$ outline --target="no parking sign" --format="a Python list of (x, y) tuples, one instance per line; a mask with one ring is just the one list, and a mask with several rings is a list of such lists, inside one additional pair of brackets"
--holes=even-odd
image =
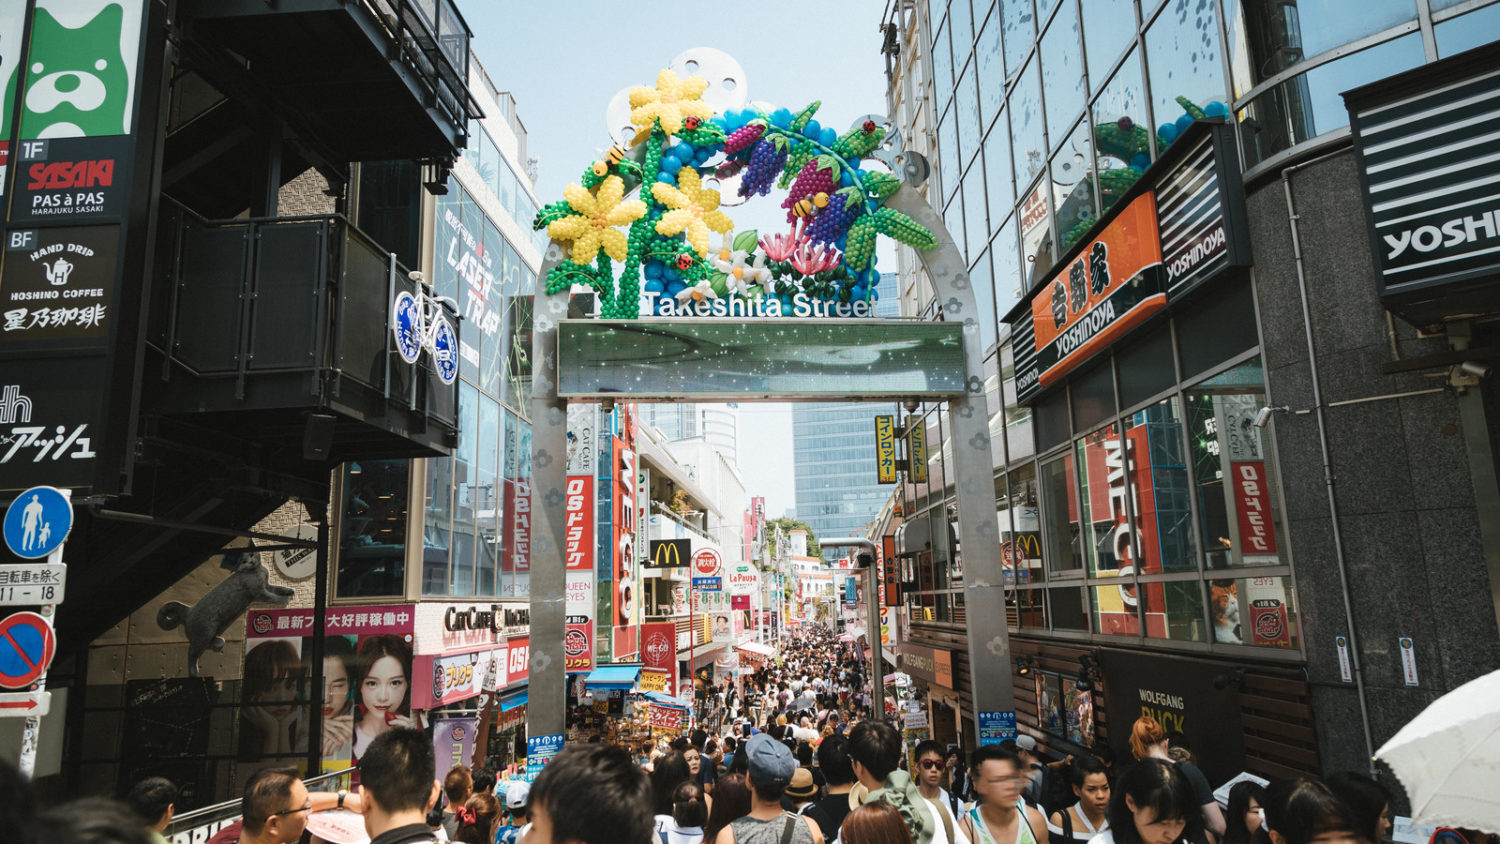
[(55, 649), (55, 634), (47, 619), (33, 612), (16, 612), (0, 621), (0, 687), (11, 689), (27, 689), (45, 673), (53, 657)]

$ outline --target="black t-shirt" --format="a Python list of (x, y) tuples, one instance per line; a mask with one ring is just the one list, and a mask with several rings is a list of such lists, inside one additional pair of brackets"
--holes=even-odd
[(838, 837), (841, 824), (850, 811), (849, 804), (849, 793), (831, 794), (816, 802), (802, 814), (817, 822), (826, 842), (831, 842)]
[(1216, 802), (1210, 785), (1205, 776), (1197, 766), (1191, 763), (1183, 762), (1177, 764), (1178, 769), (1184, 774), (1191, 784), (1200, 806)]

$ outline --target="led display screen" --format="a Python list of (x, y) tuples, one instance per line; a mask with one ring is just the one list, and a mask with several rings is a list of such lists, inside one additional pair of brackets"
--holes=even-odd
[(565, 398), (628, 397), (637, 401), (792, 399), (840, 401), (913, 397), (942, 398), (964, 394), (966, 384), (960, 324), (914, 321), (771, 318), (744, 322), (694, 319), (602, 320), (564, 320), (559, 322), (559, 396)]

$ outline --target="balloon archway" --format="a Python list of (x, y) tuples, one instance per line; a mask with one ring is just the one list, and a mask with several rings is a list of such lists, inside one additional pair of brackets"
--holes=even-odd
[[(813, 313), (867, 316), (878, 296), (874, 254), (877, 236), (884, 235), (922, 251), (937, 246), (931, 231), (884, 202), (902, 186), (900, 177), (871, 166), (888, 131), (883, 121), (863, 117), (842, 134), (816, 121), (817, 101), (797, 112), (754, 106), (717, 110), (701, 97), (710, 84), (702, 75), (681, 76), (670, 68), (659, 71), (655, 86), (636, 86), (628, 91), (633, 138), (611, 148), (564, 189), (564, 198), (543, 207), (532, 224), (559, 244), (569, 244), (567, 256), (546, 274), (546, 293), (554, 294), (579, 284), (598, 292), (602, 318), (638, 318), (643, 298), (655, 316), (725, 315), (787, 316)], [(739, 198), (768, 195), (774, 188), (783, 190), (788, 231), (764, 235), (752, 229), (736, 232), (714, 183), (734, 187)]]

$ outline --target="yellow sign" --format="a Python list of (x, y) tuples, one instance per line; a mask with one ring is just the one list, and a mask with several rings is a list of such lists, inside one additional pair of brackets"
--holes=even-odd
[(894, 431), (894, 417), (889, 415), (875, 416), (875, 439), (877, 462), (878, 483), (883, 484), (895, 483), (897, 479), (896, 463), (897, 459)]
[(640, 690), (648, 692), (651, 691), (665, 693), (666, 689), (667, 677), (666, 673), (649, 670), (643, 670), (640, 677), (639, 686)]
[(687, 539), (676, 539), (674, 540), (651, 540), (649, 544), (649, 556), (648, 567), (657, 568), (669, 568), (682, 567), (688, 565), (687, 561), (691, 554), (691, 542)]
[(928, 481), (928, 458), (925, 425), (920, 419), (913, 418), (909, 424), (911, 428), (908, 438), (909, 480), (916, 483), (924, 483)]
[(608, 714), (609, 702), (607, 699), (596, 699), (593, 704), (593, 708), (596, 713), (603, 714)]

